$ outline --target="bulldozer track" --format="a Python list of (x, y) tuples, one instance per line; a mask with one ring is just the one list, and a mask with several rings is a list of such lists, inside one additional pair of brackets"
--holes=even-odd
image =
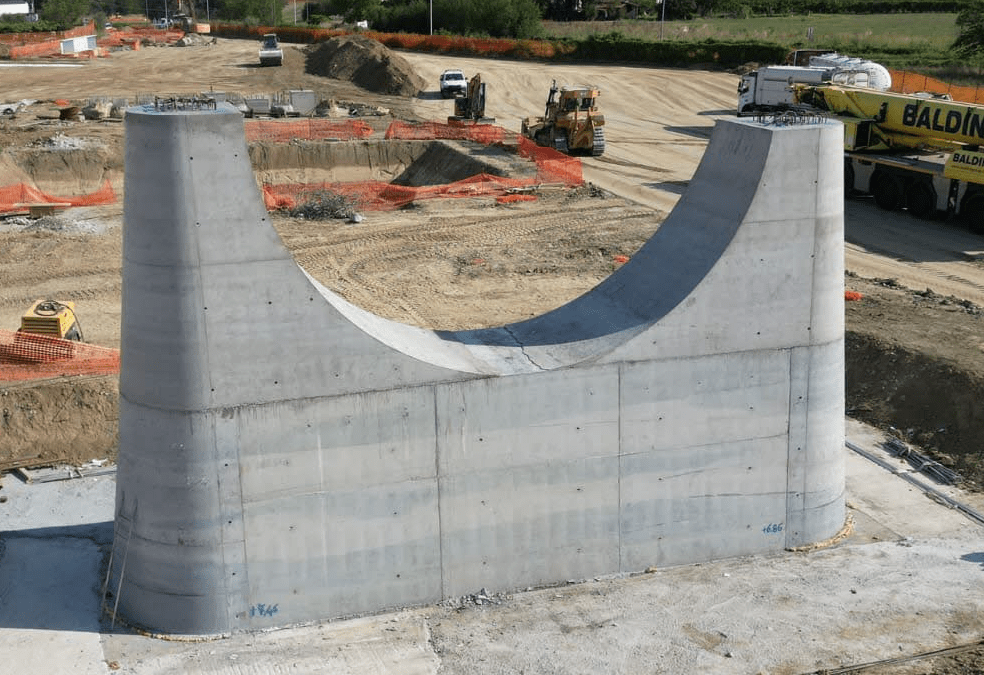
[(604, 222), (617, 222), (630, 218), (644, 218), (655, 217), (651, 209), (637, 208), (627, 209), (622, 205), (610, 209), (573, 214), (568, 211), (555, 210), (551, 212), (519, 215), (491, 220), (476, 218), (465, 222), (444, 220), (403, 227), (395, 226), (377, 230), (371, 233), (345, 234), (334, 240), (313, 242), (292, 242), (287, 244), (299, 263), (305, 264), (328, 257), (338, 257), (337, 252), (349, 253), (359, 259), (366, 257), (367, 248), (371, 251), (370, 257), (377, 258), (382, 251), (413, 248), (412, 258), (432, 257), (431, 252), (418, 246), (422, 244), (448, 243), (491, 244), (513, 241), (519, 238), (527, 238), (552, 229), (593, 228)]
[[(321, 283), (355, 305), (367, 307), (388, 318), (421, 326), (434, 325), (426, 301), (418, 302), (414, 298), (433, 298), (447, 292), (446, 285), (417, 269), (447, 263), (445, 273), (455, 275), (458, 265), (487, 256), (499, 260), (495, 252), (486, 249), (543, 243), (545, 249), (571, 238), (588, 242), (607, 239), (605, 232), (611, 232), (612, 241), (620, 240), (626, 228), (636, 227), (647, 232), (655, 228), (658, 215), (651, 209), (638, 207), (622, 200), (601, 208), (593, 201), (575, 213), (558, 209), (542, 213), (524, 213), (489, 219), (474, 217), (464, 221), (446, 218), (405, 226), (388, 226), (369, 232), (336, 231), (327, 239), (316, 239), (294, 232), (284, 232), (285, 243), (299, 265)], [(573, 258), (569, 263), (544, 265), (531, 259), (527, 265), (531, 271), (540, 274), (559, 272), (582, 263)]]

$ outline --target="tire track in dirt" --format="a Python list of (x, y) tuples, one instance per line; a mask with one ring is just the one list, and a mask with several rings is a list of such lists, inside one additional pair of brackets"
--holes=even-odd
[[(470, 217), (463, 219), (435, 218), (423, 223), (381, 226), (368, 231), (337, 230), (315, 238), (301, 234), (294, 228), (284, 232), (285, 242), (299, 264), (313, 277), (348, 301), (388, 318), (426, 327), (433, 326), (433, 313), (430, 309), (436, 297), (450, 297), (448, 278), (434, 278), (435, 269), (447, 265), (439, 274), (455, 277), (465, 262), (489, 256), (500, 259), (491, 248), (527, 249), (528, 266), (538, 273), (562, 272), (568, 268), (536, 261), (543, 258), (542, 249), (560, 246), (576, 249), (580, 242), (593, 247), (597, 240), (620, 242), (627, 228), (643, 229), (647, 234), (638, 238), (641, 243), (657, 227), (660, 217), (657, 212), (620, 199), (601, 202), (591, 199), (572, 210), (560, 207), (491, 217)], [(569, 253), (574, 264), (578, 264), (577, 250)], [(553, 230), (558, 236), (546, 235)]]

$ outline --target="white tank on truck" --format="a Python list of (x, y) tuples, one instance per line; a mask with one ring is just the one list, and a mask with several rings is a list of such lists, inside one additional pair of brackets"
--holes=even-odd
[(793, 89), (795, 85), (811, 85), (834, 84), (875, 89), (881, 91), (891, 87), (891, 77), (887, 69), (877, 63), (831, 53), (810, 57), (807, 65), (787, 65), (767, 66), (743, 75), (739, 83), (737, 112), (738, 116), (781, 110), (795, 107), (796, 103)]
[(834, 68), (841, 72), (866, 73), (869, 88), (884, 91), (890, 89), (892, 85), (891, 75), (887, 68), (875, 62), (833, 53), (809, 57), (809, 63), (811, 67)]

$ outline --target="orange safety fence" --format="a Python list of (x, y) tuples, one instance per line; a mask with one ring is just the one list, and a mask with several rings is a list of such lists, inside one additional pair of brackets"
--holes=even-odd
[(0, 330), (0, 381), (18, 381), (75, 375), (116, 375), (120, 368), (120, 355), (118, 350), (49, 336), (15, 331)]
[(347, 197), (363, 210), (394, 210), (421, 199), (493, 196), (502, 201), (522, 201), (518, 199), (501, 200), (513, 191), (545, 183), (578, 186), (584, 183), (580, 159), (563, 154), (551, 148), (540, 147), (527, 138), (493, 125), (392, 122), (385, 134), (386, 139), (419, 140), (454, 139), (474, 141), (488, 145), (514, 143), (519, 154), (533, 161), (537, 169), (536, 177), (527, 178), (509, 178), (482, 173), (472, 177), (447, 184), (417, 187), (396, 185), (377, 181), (353, 182), (329, 182), (294, 184), (264, 184), (262, 188), (265, 205), (268, 210), (296, 208), (319, 192), (327, 191)]
[(29, 206), (46, 204), (71, 206), (75, 207), (112, 204), (117, 202), (117, 197), (109, 181), (107, 179), (100, 189), (90, 194), (65, 197), (53, 196), (45, 193), (30, 185), (22, 183), (5, 186), (0, 186), (0, 213), (15, 213), (29, 210)]
[(503, 144), (507, 139), (514, 142), (519, 135), (514, 132), (509, 132), (503, 128), (492, 124), (449, 124), (438, 122), (426, 122), (416, 123), (395, 121), (390, 124), (385, 133), (385, 139), (416, 140), (471, 140), (486, 145)]
[(468, 140), (487, 145), (515, 145), (519, 154), (536, 162), (539, 183), (560, 183), (572, 186), (584, 184), (581, 161), (577, 158), (566, 155), (551, 148), (541, 147), (526, 137), (498, 126), (489, 124), (445, 124), (437, 122), (411, 123), (394, 121), (385, 132), (385, 139), (427, 140), (441, 139), (448, 140)]
[(338, 183), (328, 182), (296, 184), (262, 185), (265, 204), (268, 210), (293, 209), (313, 197), (316, 193), (326, 191), (341, 195), (355, 202), (359, 209), (370, 211), (395, 210), (422, 199), (476, 197), (505, 195), (511, 190), (537, 184), (536, 179), (514, 179), (486, 174), (479, 175), (447, 184), (415, 187), (398, 185), (377, 181)]
[(91, 22), (85, 25), (79, 26), (63, 31), (51, 31), (4, 33), (0, 33), (0, 43), (17, 44), (23, 44), (45, 42), (53, 40), (61, 40), (95, 34), (96, 30), (94, 22)]
[(953, 100), (967, 103), (984, 104), (984, 90), (980, 87), (953, 85), (925, 75), (905, 71), (889, 69), (892, 79), (892, 85), (890, 91), (908, 94), (923, 92), (949, 95)]
[(247, 142), (267, 141), (276, 142), (288, 142), (292, 140), (317, 140), (328, 139), (351, 140), (367, 138), (374, 133), (373, 128), (363, 121), (355, 120), (300, 119), (283, 121), (271, 120), (245, 120), (245, 133)]
[[(73, 34), (62, 37), (49, 37), (44, 40), (34, 40), (26, 41), (22, 44), (11, 44), (5, 53), (9, 59), (18, 59), (44, 57), (88, 58), (105, 55), (109, 49), (125, 47), (138, 50), (139, 42), (144, 39), (157, 43), (174, 43), (184, 36), (184, 31), (179, 29), (158, 29), (142, 28), (127, 28), (121, 31), (111, 31), (96, 40), (97, 47), (95, 51), (89, 50), (65, 54), (61, 54), (61, 43), (64, 38), (78, 36)], [(78, 35), (93, 35), (94, 30), (84, 31)]]

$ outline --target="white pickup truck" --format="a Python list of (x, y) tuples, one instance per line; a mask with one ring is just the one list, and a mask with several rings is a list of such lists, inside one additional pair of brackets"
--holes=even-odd
[(442, 72), (440, 79), (440, 91), (443, 98), (466, 96), (468, 84), (466, 79), (462, 71), (457, 69), (450, 69)]
[(276, 34), (264, 34), (262, 44), (259, 50), (259, 60), (261, 66), (281, 66), (283, 61), (283, 52), (279, 44), (278, 39)]

